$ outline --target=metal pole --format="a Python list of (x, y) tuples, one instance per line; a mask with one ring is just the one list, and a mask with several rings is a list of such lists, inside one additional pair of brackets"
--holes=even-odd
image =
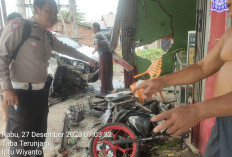
[(1, 5), (0, 7), (0, 32), (3, 28), (3, 24), (2, 13)]
[(7, 18), (7, 13), (6, 9), (5, 0), (1, 0), (1, 4), (2, 14), (2, 18), (4, 23), (3, 26), (6, 24)]

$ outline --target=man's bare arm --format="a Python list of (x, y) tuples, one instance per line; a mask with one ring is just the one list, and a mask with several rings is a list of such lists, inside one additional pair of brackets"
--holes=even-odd
[(196, 82), (205, 78), (215, 73), (221, 68), (224, 63), (221, 58), (220, 55), (224, 42), (225, 35), (223, 35), (223, 36), (217, 44), (212, 51), (210, 51), (208, 55), (202, 60), (197, 63), (183, 69), (174, 73), (161, 77), (160, 79), (163, 79), (164, 85), (165, 86), (177, 85), (184, 84), (188, 84)]
[(167, 128), (167, 133), (175, 135), (179, 135), (197, 124), (201, 121), (205, 119), (213, 117), (230, 116), (232, 115), (232, 92), (212, 99), (210, 99), (205, 101), (197, 104), (189, 105), (178, 107), (172, 110), (165, 112), (153, 117), (151, 120), (153, 122), (158, 121), (163, 119), (167, 120), (154, 128), (154, 132), (158, 132), (163, 129)]
[(146, 99), (147, 98), (151, 98), (154, 93), (160, 91), (164, 87), (175, 85), (186, 84), (194, 83), (211, 75), (218, 71), (222, 66), (224, 63), (221, 58), (220, 55), (224, 42), (226, 32), (222, 37), (219, 42), (214, 48), (204, 59), (197, 63), (174, 73), (170, 74), (157, 78), (146, 81), (136, 87), (133, 91), (134, 92), (140, 89), (143, 89), (143, 93)]
[(213, 117), (230, 116), (232, 116), (232, 92), (229, 93), (218, 97), (216, 97), (212, 99), (207, 100), (197, 104), (196, 105), (199, 110), (199, 116), (201, 119), (205, 119)]

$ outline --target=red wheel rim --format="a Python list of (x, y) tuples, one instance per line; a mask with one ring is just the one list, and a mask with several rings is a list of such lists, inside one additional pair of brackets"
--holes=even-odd
[[(131, 152), (129, 156), (132, 157), (135, 155), (136, 151), (136, 142), (132, 143), (134, 144), (130, 144), (131, 146), (131, 148), (126, 148), (128, 149), (123, 148), (119, 145), (114, 145), (104, 137), (105, 136), (104, 133), (109, 132), (113, 133), (112, 134), (112, 137), (114, 141), (118, 138), (120, 132), (121, 135), (124, 131), (124, 136), (119, 136), (125, 140), (127, 136), (127, 138), (134, 139), (135, 137), (133, 133), (127, 128), (122, 125), (110, 125), (97, 132), (100, 134), (102, 134), (100, 136), (96, 136), (93, 142), (93, 151), (94, 157), (98, 157), (98, 153), (103, 153), (103, 157), (105, 157), (110, 151), (112, 156), (115, 157), (118, 155), (115, 153), (119, 152), (124, 154), (124, 156), (128, 156), (127, 155), (126, 153)], [(107, 150), (97, 150), (98, 145), (102, 145), (104, 144), (108, 146), (109, 147), (105, 149)], [(98, 141), (102, 138), (103, 141)]]

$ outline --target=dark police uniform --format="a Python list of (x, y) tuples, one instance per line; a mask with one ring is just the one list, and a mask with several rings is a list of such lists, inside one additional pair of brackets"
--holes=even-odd
[(33, 142), (45, 142), (45, 137), (32, 137), (31, 132), (44, 134), (47, 130), (48, 102), (48, 95), (44, 88), (47, 77), (47, 73), (48, 61), (51, 56), (51, 51), (54, 50), (63, 54), (86, 61), (88, 61), (89, 58), (79, 52), (75, 49), (65, 44), (58, 40), (53, 36), (49, 38), (47, 30), (41, 30), (37, 25), (34, 18), (30, 20), (31, 24), (31, 35), (23, 44), (18, 52), (16, 59), (9, 63), (9, 60), (13, 52), (21, 42), (23, 30), (26, 21), (20, 18), (15, 18), (6, 25), (0, 39), (0, 84), (2, 90), (7, 90), (14, 89), (17, 94), (19, 100), (19, 104), (17, 108), (7, 105), (8, 117), (6, 132), (9, 133), (18, 134), (19, 138), (12, 136), (11, 135), (10, 140), (17, 143), (17, 146), (13, 146), (10, 148), (11, 152), (11, 156), (23, 156), (18, 154), (17, 155), (17, 150), (22, 149), (25, 151), (36, 150), (40, 150), (33, 156), (43, 156), (42, 151), (42, 146), (38, 146), (34, 143), (34, 146), (27, 146), (21, 141), (30, 142), (26, 144), (33, 145)]

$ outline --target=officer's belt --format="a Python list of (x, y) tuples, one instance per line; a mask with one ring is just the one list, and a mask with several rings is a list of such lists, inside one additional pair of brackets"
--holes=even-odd
[(40, 90), (44, 88), (45, 84), (46, 83), (36, 83), (38, 84), (26, 83), (16, 82), (12, 81), (12, 85), (14, 89), (30, 90)]

